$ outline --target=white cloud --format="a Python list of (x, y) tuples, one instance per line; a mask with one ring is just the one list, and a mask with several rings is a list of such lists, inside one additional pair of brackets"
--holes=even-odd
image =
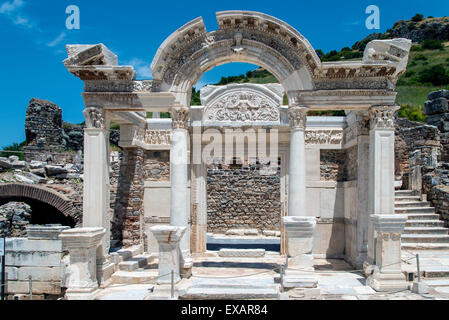
[(152, 73), (150, 67), (150, 63), (147, 62), (138, 58), (134, 58), (124, 63), (127, 65), (132, 65), (136, 71), (138, 76), (142, 78), (150, 78), (152, 77)]
[(54, 47), (58, 44), (63, 40), (65, 39), (66, 35), (65, 31), (64, 33), (63, 31), (57, 38), (52, 41), (48, 43), (47, 44), (48, 47)]
[(22, 26), (28, 28), (32, 28), (34, 25), (30, 21), (30, 20), (22, 16), (20, 8), (24, 6), (25, 4), (26, 3), (22, 0), (13, 0), (12, 2), (8, 2), (8, 1), (5, 2), (0, 5), (0, 14), (2, 14), (6, 16), (14, 25), (17, 25)]
[(12, 2), (8, 2), (8, 1), (1, 4), (0, 9), (0, 14), (9, 14), (16, 10), (24, 5), (24, 2), (21, 0), (13, 0)]

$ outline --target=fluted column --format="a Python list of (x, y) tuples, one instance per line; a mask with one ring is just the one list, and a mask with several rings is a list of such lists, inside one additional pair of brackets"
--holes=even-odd
[[(395, 131), (394, 122), (395, 112), (400, 108), (396, 106), (373, 106), (370, 109), (369, 156), (369, 211), (370, 215), (394, 215), (395, 211), (394, 204), (394, 195), (395, 191), (394, 182), (394, 153)], [(376, 233), (372, 223), (370, 223), (368, 233), (368, 263), (375, 263), (375, 243)]]
[(305, 131), (307, 118), (306, 114), (309, 109), (305, 107), (296, 106), (288, 108), (288, 116), (291, 129), (289, 167), (289, 178), (288, 201), (288, 216), (306, 216), (306, 170), (305, 141)]
[(173, 129), (172, 136), (172, 145), (170, 157), (171, 181), (170, 224), (173, 226), (186, 227), (186, 231), (180, 240), (181, 260), (181, 272), (187, 275), (192, 266), (192, 261), (190, 255), (190, 236), (188, 196), (188, 141), (189, 137), (188, 128), (188, 124), (190, 111), (187, 107), (179, 106), (175, 106), (170, 109)]
[(84, 175), (83, 179), (84, 183), (83, 194), (83, 227), (100, 227), (105, 229), (105, 235), (102, 239), (101, 246), (103, 256), (108, 255), (110, 244), (110, 224), (109, 211), (110, 205), (109, 196), (109, 126), (108, 122), (105, 118), (105, 113), (102, 108), (92, 107), (88, 107), (83, 111), (86, 121), (86, 127), (84, 130)]

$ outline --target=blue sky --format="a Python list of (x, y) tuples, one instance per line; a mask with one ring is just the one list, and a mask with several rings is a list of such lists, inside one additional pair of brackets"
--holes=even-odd
[[(202, 16), (209, 31), (217, 29), (215, 12), (226, 10), (247, 10), (258, 11), (271, 15), (287, 22), (307, 38), (315, 49), (321, 49), (326, 52), (348, 46), (375, 31), (366, 29), (365, 22), (367, 15), (364, 11), (368, 5), (376, 5), (381, 9), (380, 31), (384, 32), (400, 19), (408, 19), (417, 13), (438, 17), (449, 15), (449, 0), (416, 0), (328, 1), (272, 1), (261, 0), (253, 1), (218, 0), (200, 1), (173, 1), (65, 0), (0, 0), (0, 34), (1, 88), (0, 147), (25, 140), (24, 125), (26, 108), (30, 99), (36, 97), (54, 102), (62, 108), (64, 121), (79, 123), (83, 121), (82, 111), (84, 107), (81, 95), (83, 83), (67, 71), (61, 61), (66, 58), (65, 44), (88, 44), (103, 43), (118, 55), (120, 64), (133, 65), (138, 73), (138, 79), (152, 79), (149, 66), (158, 47), (172, 32), (194, 18)], [(221, 76), (241, 74), (256, 67), (251, 65), (234, 63), (218, 67), (206, 73), (200, 81), (200, 85), (218, 82)], [(77, 5), (80, 9), (80, 30), (66, 30), (65, 23), (68, 16), (65, 12), (68, 5)]]

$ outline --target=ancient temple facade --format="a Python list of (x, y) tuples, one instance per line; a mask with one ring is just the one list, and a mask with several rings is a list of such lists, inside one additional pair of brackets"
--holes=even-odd
[[(106, 257), (110, 248), (111, 224), (119, 228), (124, 246), (143, 243), (148, 252), (158, 252), (158, 236), (149, 229), (159, 225), (186, 228), (179, 241), (181, 275), (192, 269), (192, 254), (206, 252), (207, 233), (225, 233), (232, 229), (255, 229), (262, 235), (279, 235), (280, 252), (292, 257), (310, 244), (296, 240), (311, 236), (312, 256), (345, 259), (356, 267), (389, 263), (397, 258), (400, 235), (406, 221), (394, 212), (394, 117), (397, 110), (395, 84), (406, 68), (411, 42), (405, 39), (375, 40), (367, 44), (362, 61), (321, 62), (311, 45), (300, 33), (286, 23), (266, 14), (244, 11), (217, 12), (218, 30), (208, 32), (201, 17), (190, 21), (168, 37), (159, 48), (151, 65), (153, 80), (137, 80), (134, 67), (118, 65), (118, 58), (103, 45), (67, 45), (68, 57), (64, 62), (67, 70), (85, 82), (84, 96), (86, 124), (84, 135), (84, 184), (83, 227), (88, 228), (104, 228), (100, 249)], [(256, 64), (268, 70), (279, 80), (279, 84), (238, 84), (223, 86), (206, 86), (201, 91), (201, 106), (190, 106), (192, 87), (212, 67), (231, 62), (244, 62)], [(110, 188), (108, 134), (111, 120), (120, 124), (120, 146), (125, 150), (116, 191)], [(308, 111), (345, 110), (346, 117), (328, 117), (308, 116)], [(111, 195), (120, 195), (120, 201), (111, 209)], [(159, 112), (170, 112), (171, 119), (157, 118)], [(397, 270), (386, 270), (396, 276), (389, 278), (398, 281)], [(377, 285), (383, 281), (382, 275), (377, 275)]]

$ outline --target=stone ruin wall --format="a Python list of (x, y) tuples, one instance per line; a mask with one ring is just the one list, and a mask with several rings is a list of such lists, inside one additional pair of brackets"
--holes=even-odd
[(357, 170), (358, 156), (357, 145), (352, 147), (344, 150), (320, 150), (320, 176), (321, 180), (328, 181), (334, 181), (339, 182), (357, 180)]
[(260, 235), (265, 230), (280, 231), (281, 208), (280, 195), (280, 167), (279, 165), (271, 169), (259, 163), (251, 164), (246, 163), (241, 165), (235, 164), (212, 164), (207, 167), (207, 232), (218, 233), (224, 233), (231, 229), (258, 229)]

